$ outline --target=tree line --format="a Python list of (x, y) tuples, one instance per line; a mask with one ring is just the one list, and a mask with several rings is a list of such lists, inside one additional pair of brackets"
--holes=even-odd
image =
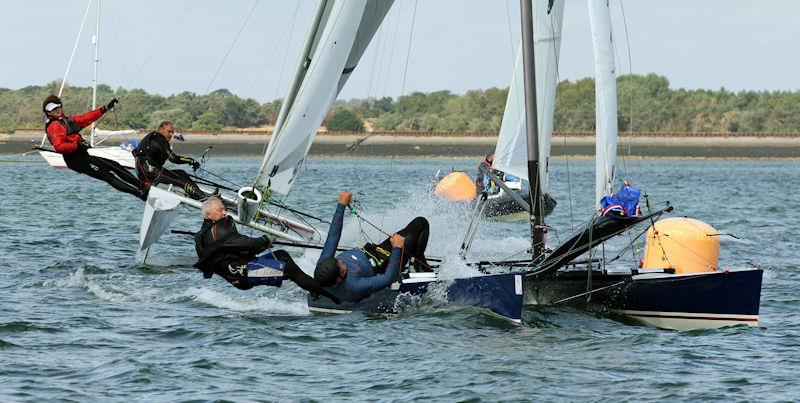
[[(775, 133), (800, 133), (800, 91), (748, 91), (671, 89), (667, 78), (653, 74), (643, 75), (626, 75), (618, 78), (618, 126), (620, 131), (676, 132)], [(360, 131), (368, 128), (387, 131), (464, 131), (497, 132), (501, 124), (508, 88), (490, 88), (483, 90), (471, 90), (460, 96), (446, 90), (427, 93), (416, 92), (396, 98), (390, 97), (337, 101), (323, 123), (332, 131)], [(115, 96), (121, 100), (119, 110), (106, 116), (102, 124), (104, 128), (154, 128), (161, 120), (172, 120), (180, 130), (214, 130), (273, 126), (281, 106), (281, 99), (262, 104), (252, 98), (242, 99), (224, 88), (202, 96), (189, 92), (166, 96), (148, 93), (140, 89), (113, 89), (106, 85), (98, 85), (98, 103), (102, 104)], [(593, 131), (595, 126), (594, 79), (587, 78), (572, 82), (567, 80), (558, 83), (554, 121), (556, 131)], [(41, 102), (47, 95), (57, 92), (58, 81), (41, 86), (30, 86), (16, 90), (0, 88), (0, 132), (18, 129), (40, 129), (43, 123)], [(81, 113), (91, 107), (91, 87), (68, 87), (62, 96), (67, 114)]]

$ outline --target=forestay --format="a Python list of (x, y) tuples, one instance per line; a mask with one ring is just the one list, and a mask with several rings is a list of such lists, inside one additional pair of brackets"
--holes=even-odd
[(611, 28), (609, 0), (588, 0), (591, 31), (595, 63), (596, 128), (596, 191), (595, 200), (597, 204), (603, 196), (612, 194), (614, 185), (615, 167), (617, 148), (617, 101), (613, 35)]
[[(535, 67), (537, 110), (539, 118), (539, 139), (540, 182), (542, 193), (547, 193), (549, 161), (558, 70), (564, 0), (533, 0), (534, 27)], [(524, 93), (524, 78), (521, 45), (517, 55), (495, 154), (493, 167), (507, 173), (528, 180), (527, 165), (526, 125)]]
[(347, 81), (393, 3), (393, 0), (320, 0), (288, 93), (281, 110), (257, 178), (257, 185), (262, 188), (269, 187), (272, 192), (285, 195), (289, 192), (300, 166), (304, 160), (319, 127), (340, 91)]

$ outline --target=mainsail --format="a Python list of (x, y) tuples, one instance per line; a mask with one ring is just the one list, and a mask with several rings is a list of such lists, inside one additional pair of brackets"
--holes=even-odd
[(347, 81), (393, 3), (393, 0), (321, 0), (318, 4), (292, 83), (283, 104), (257, 178), (257, 185), (262, 188), (269, 187), (271, 191), (284, 195), (289, 193), (299, 167), (303, 162), (317, 131), (340, 91)]
[[(558, 66), (560, 47), (564, 0), (533, 0), (535, 61), (536, 95), (539, 120), (539, 138), (540, 183), (542, 194), (547, 193), (549, 160), (558, 72)], [(520, 44), (513, 74), (495, 153), (493, 167), (507, 173), (528, 180), (527, 166), (526, 125), (524, 93), (523, 89), (524, 81), (522, 53)]]
[(617, 101), (613, 35), (611, 28), (609, 0), (588, 0), (591, 32), (595, 62), (596, 130), (596, 175), (595, 198), (596, 204), (604, 195), (611, 195), (613, 190), (617, 149)]

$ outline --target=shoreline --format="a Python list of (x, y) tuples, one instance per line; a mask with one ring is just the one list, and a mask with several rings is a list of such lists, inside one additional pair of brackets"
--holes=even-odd
[[(315, 139), (310, 151), (310, 156), (355, 157), (453, 158), (472, 158), (481, 157), (494, 149), (497, 136), (413, 136), (405, 133), (396, 135), (378, 134), (329, 134), (321, 132)], [(660, 158), (699, 159), (800, 159), (800, 137), (746, 137), (716, 136), (710, 137), (649, 136), (621, 136), (618, 140), (618, 154), (627, 158), (656, 159)], [(213, 154), (232, 156), (257, 156), (262, 154), (270, 138), (269, 134), (225, 134), (192, 133), (186, 134), (187, 142), (172, 142), (179, 153), (200, 154), (209, 146), (213, 147)], [(573, 136), (556, 134), (552, 140), (551, 157), (570, 157), (592, 159), (594, 155), (594, 136)], [(18, 154), (31, 151), (31, 145), (38, 145), (42, 138), (41, 132), (27, 132), (19, 131), (13, 134), (0, 134), (0, 154)], [(118, 141), (110, 140), (103, 144), (118, 144)]]

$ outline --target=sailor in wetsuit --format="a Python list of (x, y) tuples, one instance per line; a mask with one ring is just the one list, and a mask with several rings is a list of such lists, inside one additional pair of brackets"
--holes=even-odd
[(305, 290), (311, 293), (324, 295), (339, 304), (339, 299), (325, 290), (315, 280), (300, 269), (286, 251), (280, 250), (270, 252), (257, 256), (257, 254), (269, 248), (272, 243), (267, 236), (252, 238), (238, 233), (235, 224), (218, 197), (210, 197), (201, 204), (204, 220), (201, 230), (195, 235), (195, 245), (199, 260), (194, 266), (203, 272), (204, 278), (211, 278), (215, 273), (223, 278), (239, 289), (246, 290), (259, 285), (280, 287), (284, 279), (289, 279)]
[(137, 171), (141, 180), (154, 184), (162, 183), (175, 185), (183, 189), (186, 195), (194, 199), (202, 199), (209, 196), (200, 190), (187, 172), (177, 169), (170, 170), (163, 167), (167, 160), (176, 164), (188, 164), (196, 171), (201, 164), (192, 158), (180, 156), (174, 153), (171, 147), (170, 142), (175, 132), (174, 124), (169, 121), (162, 121), (157, 130), (148, 134), (141, 140), (139, 146), (132, 151), (136, 159)]
[(47, 118), (45, 129), (49, 141), (57, 153), (62, 155), (67, 167), (75, 171), (106, 182), (116, 189), (123, 192), (128, 193), (145, 200), (148, 188), (144, 183), (139, 180), (124, 167), (115, 161), (91, 155), (86, 151), (91, 147), (80, 134), (80, 130), (96, 121), (106, 112), (115, 106), (118, 101), (115, 97), (106, 105), (83, 114), (67, 117), (63, 113), (62, 102), (56, 95), (50, 95), (43, 101), (43, 110)]
[(429, 224), (424, 217), (416, 217), (403, 229), (392, 235), (379, 245), (367, 244), (362, 248), (350, 249), (334, 257), (341, 235), (345, 207), (351, 203), (352, 192), (340, 192), (337, 206), (324, 247), (316, 267), (314, 277), (320, 285), (324, 286), (343, 301), (357, 302), (388, 286), (397, 279), (400, 269), (412, 260), (417, 271), (430, 271), (424, 255), (428, 240)]

